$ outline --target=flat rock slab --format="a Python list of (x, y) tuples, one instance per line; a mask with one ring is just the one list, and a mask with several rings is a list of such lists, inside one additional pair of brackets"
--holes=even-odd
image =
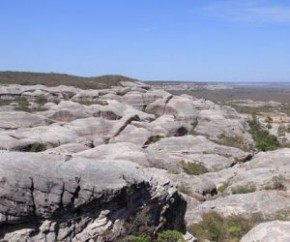
[(188, 135), (180, 137), (174, 137), (164, 138), (148, 146), (147, 151), (163, 152), (172, 155), (178, 155), (183, 154), (187, 155), (196, 154), (218, 154), (218, 155), (237, 160), (244, 160), (249, 154), (237, 148), (225, 146), (220, 145), (208, 140), (203, 136), (199, 136)]
[(39, 126), (44, 126), (48, 124), (48, 122), (43, 116), (35, 114), (19, 111), (1, 111), (0, 116), (0, 128), (5, 129), (6, 129), (29, 128)]
[(217, 212), (223, 216), (241, 216), (247, 218), (251, 218), (251, 216), (259, 214), (262, 219), (272, 219), (276, 217), (281, 212), (286, 210), (290, 210), (290, 194), (286, 192), (280, 191), (261, 191), (252, 193), (231, 195), (217, 198), (217, 199), (205, 202), (196, 208), (192, 211), (187, 211), (190, 215), (192, 219), (192, 222), (198, 222), (203, 214), (213, 211)]

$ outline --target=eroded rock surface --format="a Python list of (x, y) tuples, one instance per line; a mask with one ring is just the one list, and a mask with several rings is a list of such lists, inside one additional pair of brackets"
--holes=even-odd
[(241, 242), (256, 241), (270, 242), (275, 241), (290, 241), (290, 222), (284, 221), (270, 221), (272, 222), (268, 222), (262, 223), (255, 227), (249, 232), (241, 239)]
[[(0, 110), (0, 237), (3, 241), (117, 241), (128, 234), (146, 233), (151, 234), (166, 229), (176, 229), (186, 233), (184, 217), (188, 227), (193, 223), (201, 222), (203, 214), (214, 211), (225, 217), (234, 215), (247, 218), (258, 215), (261, 222), (281, 219), (290, 221), (290, 162), (290, 149), (286, 148), (265, 152), (258, 152), (254, 149), (255, 143), (250, 134), (247, 122), (249, 115), (239, 113), (230, 107), (218, 105), (210, 101), (186, 95), (176, 96), (161, 90), (150, 90), (142, 84), (124, 83), (116, 87), (94, 90), (63, 86), (58, 87), (10, 85), (0, 86), (1, 105)], [(263, 223), (244, 237), (243, 242), (249, 238), (266, 239), (269, 234), (264, 233), (269, 226)], [(287, 118), (280, 120), (280, 116), (274, 118), (269, 129), (272, 134), (277, 134), (280, 124), (289, 122)], [(279, 222), (272, 222), (280, 235), (286, 228)], [(266, 128), (265, 117), (260, 115), (261, 126)], [(287, 138), (288, 133), (278, 139)], [(194, 238), (187, 234), (187, 238)]]
[(149, 233), (153, 233), (160, 229), (184, 229), (183, 216), (186, 208), (186, 204), (170, 181), (152, 178), (143, 172), (141, 167), (132, 162), (123, 160), (96, 160), (48, 154), (8, 152), (2, 151), (0, 155), (0, 189), (1, 239), (9, 241), (25, 240), (38, 241), (46, 240), (51, 241), (87, 241), (91, 239), (99, 241), (114, 241), (132, 231), (137, 232), (143, 228)]

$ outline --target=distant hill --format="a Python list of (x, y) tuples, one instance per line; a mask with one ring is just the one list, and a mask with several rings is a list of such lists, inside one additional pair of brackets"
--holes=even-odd
[(73, 86), (83, 89), (96, 89), (109, 88), (112, 86), (116, 86), (120, 85), (120, 82), (137, 82), (138, 80), (119, 75), (108, 75), (96, 77), (83, 77), (64, 74), (54, 73), (44, 73), (24, 72), (0, 71), (0, 84), (14, 84), (29, 85), (42, 84), (48, 86), (56, 86), (60, 85)]

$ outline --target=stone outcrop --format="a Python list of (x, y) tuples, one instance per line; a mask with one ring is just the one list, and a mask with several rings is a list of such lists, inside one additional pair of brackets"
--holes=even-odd
[[(263, 232), (270, 226), (262, 222), (280, 219), (289, 220), (290, 202), (289, 190), (290, 186), (290, 148), (285, 148), (267, 152), (258, 152), (252, 149), (255, 144), (249, 132), (247, 121), (248, 115), (241, 115), (231, 107), (218, 105), (210, 101), (186, 95), (175, 96), (162, 90), (150, 90), (141, 84), (123, 83), (110, 89), (86, 90), (68, 86), (50, 87), (40, 85), (28, 86), (12, 85), (0, 86), (1, 105), (0, 110), (0, 241), (118, 241), (128, 234), (154, 234), (165, 229), (175, 229), (186, 233), (184, 218), (188, 226), (201, 220), (203, 214), (214, 211), (225, 217), (235, 215), (246, 219), (259, 214), (261, 225), (244, 237), (243, 242), (250, 238), (267, 239), (269, 235)], [(285, 229), (280, 222), (273, 222), (281, 235)], [(186, 237), (190, 241), (197, 240), (187, 233)], [(274, 123), (272, 129), (278, 129)]]
[(145, 231), (150, 235), (161, 229), (173, 229), (184, 230), (183, 216), (186, 208), (186, 203), (178, 193), (175, 187), (169, 180), (152, 178), (135, 163), (123, 160), (95, 160), (76, 157), (44, 154), (9, 152), (1, 151), (0, 156), (0, 224), (0, 233), (2, 241), (22, 241), (26, 240), (33, 241), (87, 241), (91, 239), (98, 241), (115, 241), (129, 233)]

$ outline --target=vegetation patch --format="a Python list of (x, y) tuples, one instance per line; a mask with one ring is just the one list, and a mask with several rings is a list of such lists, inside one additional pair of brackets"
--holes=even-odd
[(186, 173), (190, 175), (200, 175), (205, 173), (208, 172), (207, 168), (205, 167), (201, 164), (197, 162), (190, 162), (186, 160), (182, 159), (180, 162), (180, 165), (184, 171)]
[(138, 235), (140, 236), (130, 235), (126, 237), (126, 238), (121, 241), (124, 242), (185, 242), (182, 233), (179, 232), (174, 230), (167, 230), (157, 234), (157, 237), (151, 237), (147, 235)]
[(41, 96), (37, 96), (35, 100), (36, 103), (41, 106), (47, 103), (48, 102), (47, 98), (43, 95), (39, 95)]
[(10, 104), (13, 100), (1, 99), (0, 97), (0, 106), (5, 106)]
[(280, 144), (276, 136), (272, 135), (266, 130), (262, 128), (260, 123), (257, 119), (256, 116), (253, 116), (252, 120), (248, 121), (248, 123), (250, 127), (250, 132), (252, 136), (256, 143), (256, 148), (263, 151), (273, 150), (279, 148), (280, 146)]
[(28, 100), (26, 98), (22, 97), (17, 97), (15, 100), (16, 104), (17, 102), (17, 107), (16, 105), (15, 110), (19, 111), (30, 112), (31, 112), (29, 105), (30, 105)]
[(157, 239), (156, 242), (185, 242), (185, 241), (182, 234), (180, 232), (172, 230), (167, 230), (162, 232), (157, 235)]
[(247, 149), (246, 145), (245, 145), (242, 137), (238, 136), (230, 136), (225, 133), (223, 133), (218, 136), (219, 141), (213, 141), (215, 142), (222, 145), (233, 147), (239, 148), (244, 150), (248, 150)]
[(219, 193), (223, 194), (226, 189), (227, 189), (228, 185), (228, 183), (224, 183), (218, 187), (217, 190)]
[(136, 236), (134, 235), (129, 235), (131, 236), (127, 236), (127, 238), (122, 241), (127, 242), (151, 242), (151, 238), (149, 236), (145, 235)]
[(257, 224), (261, 221), (260, 216), (254, 216), (250, 219), (246, 219), (242, 217), (238, 216), (223, 217), (213, 210), (212, 212), (207, 213), (202, 216), (202, 221), (196, 224), (192, 224), (189, 228), (189, 232), (193, 234), (199, 241), (208, 240), (218, 242), (238, 242), (241, 238), (244, 235)]
[(254, 186), (238, 186), (234, 188), (232, 188), (232, 194), (240, 194), (251, 193), (256, 191), (256, 187)]
[(15, 150), (23, 152), (41, 152), (46, 150), (46, 148), (44, 144), (36, 142), (37, 143), (34, 143), (20, 147), (16, 148)]
[(279, 220), (286, 221), (290, 221), (290, 209), (281, 209), (283, 210), (279, 210), (275, 215), (273, 218), (273, 220)]
[(14, 100), (17, 104), (18, 105), (14, 108), (16, 111), (33, 112), (43, 111), (47, 110), (47, 109), (43, 107), (44, 103), (48, 102), (46, 101), (48, 100), (38, 97), (41, 99), (36, 99), (37, 106), (33, 107), (31, 107), (29, 101), (24, 97), (18, 97)]

